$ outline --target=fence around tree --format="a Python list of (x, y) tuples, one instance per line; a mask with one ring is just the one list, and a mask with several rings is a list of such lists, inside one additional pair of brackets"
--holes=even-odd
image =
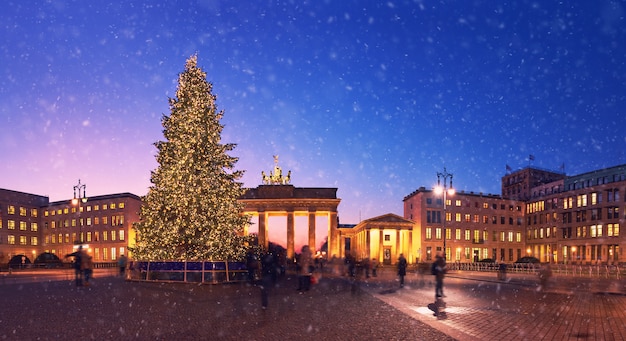
[(154, 281), (175, 282), (202, 283), (213, 284), (245, 281), (247, 277), (247, 270), (244, 262), (209, 261), (133, 261), (129, 263), (127, 274), (127, 279), (139, 281)]

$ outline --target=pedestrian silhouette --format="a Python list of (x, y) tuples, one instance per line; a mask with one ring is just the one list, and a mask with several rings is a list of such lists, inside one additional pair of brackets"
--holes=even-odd
[(398, 261), (397, 267), (399, 279), (400, 281), (400, 287), (404, 287), (404, 279), (406, 275), (407, 262), (403, 254), (400, 254)]
[(66, 255), (66, 258), (70, 257), (74, 257), (73, 263), (73, 267), (75, 271), (75, 283), (77, 287), (81, 286), (83, 285), (83, 281), (82, 260), (83, 250), (82, 245), (80, 245), (77, 251), (74, 252)]
[(445, 275), (447, 271), (446, 261), (442, 254), (438, 253), (436, 256), (436, 259), (431, 268), (432, 273), (435, 277), (436, 281), (436, 298), (440, 298), (444, 297), (443, 290), (443, 280)]

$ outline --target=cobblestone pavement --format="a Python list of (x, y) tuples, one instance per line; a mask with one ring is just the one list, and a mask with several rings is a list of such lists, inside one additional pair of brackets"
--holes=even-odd
[(260, 287), (245, 284), (209, 285), (128, 282), (116, 277), (98, 274), (90, 287), (76, 287), (67, 279), (25, 283), (14, 277), (5, 277), (0, 283), (0, 340), (56, 340), (60, 339), (97, 340), (267, 340), (304, 338), (332, 340), (626, 340), (626, 284), (625, 280), (555, 276), (546, 290), (539, 291), (533, 275), (510, 274), (506, 281), (497, 281), (495, 273), (451, 272), (445, 280), (445, 313), (435, 317), (427, 304), (434, 302), (434, 284), (431, 276), (408, 275), (405, 287), (400, 289), (393, 270), (389, 269), (376, 278), (362, 279), (352, 282), (341, 276), (326, 276), (308, 292), (300, 293), (295, 290), (295, 278), (285, 277), (271, 291), (268, 309), (261, 309)]
[(393, 272), (383, 273), (382, 277), (360, 282), (362, 288), (377, 298), (412, 317), (433, 327), (458, 340), (626, 340), (626, 282), (622, 279), (578, 278), (563, 276), (554, 276), (545, 290), (539, 290), (535, 276), (528, 274), (509, 274), (506, 281), (497, 281), (495, 273), (458, 272), (449, 274), (445, 281), (444, 289), (446, 306), (445, 313), (437, 317), (427, 307), (434, 299), (434, 282), (431, 276), (408, 275), (406, 287), (399, 289)]
[(308, 292), (300, 293), (296, 291), (294, 278), (283, 278), (271, 292), (268, 309), (262, 309), (259, 287), (245, 284), (207, 285), (127, 282), (120, 278), (97, 274), (90, 287), (76, 287), (69, 279), (23, 283), (9, 276), (0, 282), (0, 340), (60, 340), (64, 339), (85, 340), (284, 340), (297, 339), (342, 340), (453, 340), (449, 336), (407, 315), (355, 288), (344, 278), (324, 278)]

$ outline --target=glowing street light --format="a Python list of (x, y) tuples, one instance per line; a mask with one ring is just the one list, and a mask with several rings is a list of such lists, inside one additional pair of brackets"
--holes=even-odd
[[(86, 185), (81, 183), (79, 178), (78, 184), (73, 187), (74, 196), (71, 202), (72, 206), (77, 206), (78, 213), (79, 235), (79, 241), (82, 245), (84, 241), (83, 238), (83, 234), (82, 227), (83, 225), (81, 219), (81, 203), (83, 204), (87, 202), (86, 191)], [(82, 194), (81, 192), (82, 189)]]
[[(435, 189), (435, 194), (442, 195), (443, 203), (443, 222), (442, 226), (443, 230), (443, 253), (444, 259), (447, 258), (446, 241), (446, 230), (445, 226), (446, 218), (446, 207), (447, 195), (453, 196), (455, 193), (452, 182), (453, 174), (447, 172), (445, 166), (443, 172), (437, 172), (437, 186)], [(440, 183), (443, 178), (443, 185)]]

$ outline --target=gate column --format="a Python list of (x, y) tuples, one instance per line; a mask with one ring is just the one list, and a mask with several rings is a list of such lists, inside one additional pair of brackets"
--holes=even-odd
[(288, 211), (287, 214), (287, 259), (293, 259), (294, 257), (294, 240), (295, 236), (294, 227), (294, 212), (292, 211)]

